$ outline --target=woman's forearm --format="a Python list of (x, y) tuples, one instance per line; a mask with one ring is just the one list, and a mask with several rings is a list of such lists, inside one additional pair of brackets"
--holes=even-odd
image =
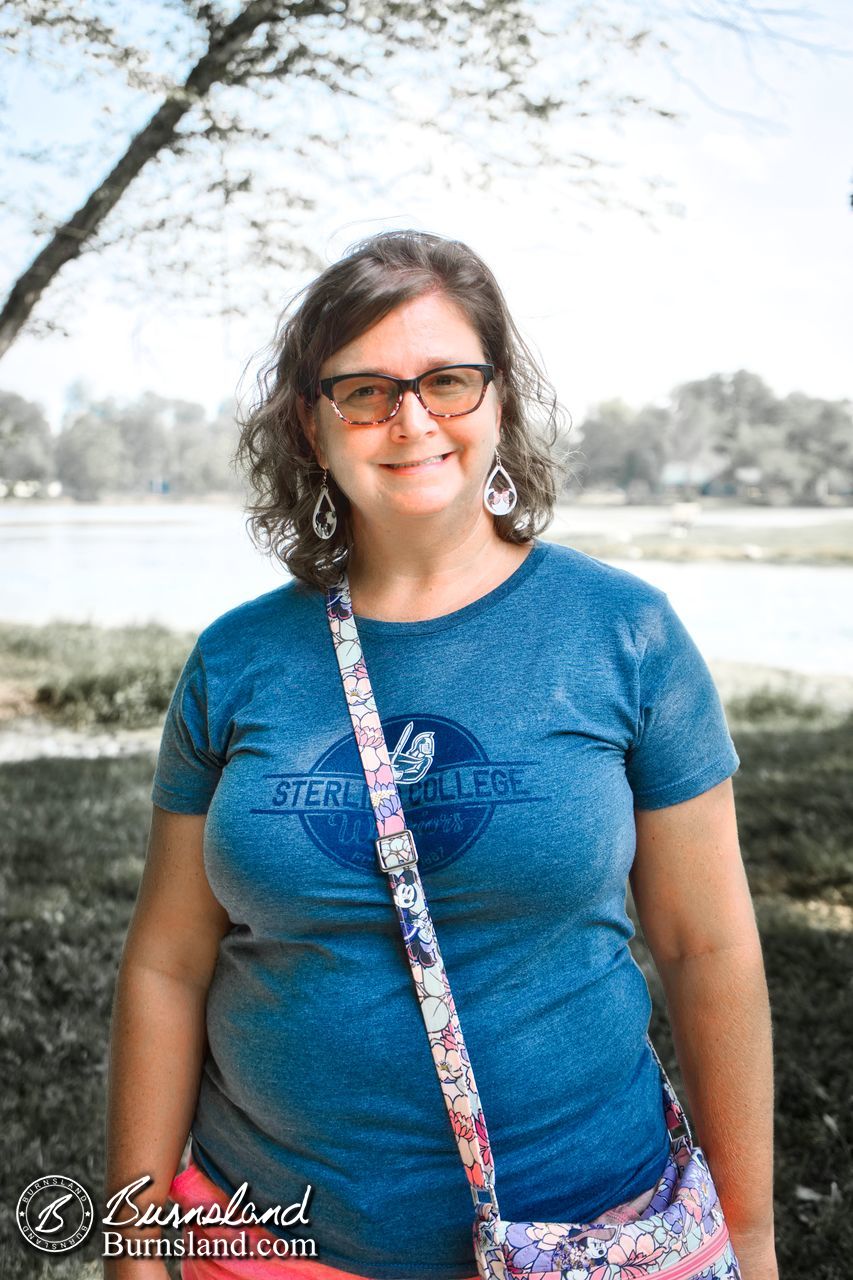
[[(163, 1205), (180, 1160), (195, 1109), (206, 1042), (205, 1021), (206, 988), (185, 979), (128, 962), (119, 971), (112, 1017), (107, 1113), (105, 1202), (146, 1174), (153, 1180), (132, 1198), (140, 1210), (151, 1204)], [(113, 1215), (124, 1219), (131, 1214), (127, 1204)], [(131, 1233), (131, 1235), (159, 1235), (159, 1229)]]
[[(706, 1154), (737, 1253), (739, 1241), (744, 1254), (773, 1246), (773, 1070), (770, 1007), (758, 933), (740, 946), (690, 955), (659, 965), (673, 1031), (674, 1041), (696, 1139)], [(752, 1280), (745, 1268), (743, 1280)]]

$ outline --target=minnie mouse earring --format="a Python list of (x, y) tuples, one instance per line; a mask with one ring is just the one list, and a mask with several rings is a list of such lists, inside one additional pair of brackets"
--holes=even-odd
[(324, 468), (322, 486), (312, 514), (312, 523), (314, 530), (319, 538), (326, 540), (332, 537), (337, 525), (337, 515), (327, 485), (328, 470)]
[(513, 510), (517, 502), (517, 492), (513, 482), (507, 471), (501, 464), (499, 453), (496, 449), (496, 464), (487, 479), (483, 499), (486, 510), (495, 515), (505, 515)]

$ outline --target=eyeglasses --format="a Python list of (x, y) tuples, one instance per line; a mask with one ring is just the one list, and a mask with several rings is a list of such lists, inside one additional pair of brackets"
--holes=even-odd
[(454, 364), (431, 369), (415, 378), (403, 379), (366, 372), (340, 375), (320, 380), (318, 390), (330, 400), (338, 418), (351, 425), (368, 425), (386, 422), (397, 414), (406, 391), (412, 390), (423, 407), (432, 417), (448, 418), (470, 414), (482, 404), (488, 384), (494, 380), (495, 370), (492, 364)]

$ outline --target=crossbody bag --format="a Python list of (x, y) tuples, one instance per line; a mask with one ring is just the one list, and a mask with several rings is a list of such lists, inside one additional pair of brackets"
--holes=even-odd
[(501, 1215), (496, 1192), (493, 1156), (478, 1090), (417, 865), (417, 852), (412, 831), (408, 829), (358, 635), (346, 575), (326, 593), (326, 611), (346, 700), (377, 829), (376, 849), (379, 868), (387, 877), (430, 1048), (457, 1148), (474, 1202), (473, 1241), (478, 1273), (483, 1280), (639, 1280), (646, 1275), (674, 1280), (740, 1280), (739, 1268), (705, 1154), (693, 1141), (688, 1121), (650, 1039), (646, 1040), (660, 1072), (664, 1114), (670, 1142), (669, 1155), (652, 1200), (636, 1220), (625, 1223), (542, 1223), (508, 1220)]

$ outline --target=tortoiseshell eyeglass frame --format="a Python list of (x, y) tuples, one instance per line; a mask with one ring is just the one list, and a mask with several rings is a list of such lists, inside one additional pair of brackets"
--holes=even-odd
[[(316, 395), (322, 394), (329, 399), (337, 416), (348, 425), (360, 426), (377, 425), (391, 420), (398, 412), (406, 391), (411, 390), (427, 413), (436, 418), (451, 418), (475, 412), (482, 403), (489, 385), (495, 378), (495, 368), (492, 364), (460, 363), (432, 368), (412, 379), (403, 379), (369, 370), (343, 374), (319, 380)], [(374, 376), (397, 385), (397, 400), (392, 411), (384, 417), (369, 421), (363, 420), (355, 421), (345, 416), (334, 399), (334, 388), (337, 383), (356, 377), (367, 377)], [(420, 382), (433, 374), (456, 369), (475, 369), (483, 376), (483, 386), (477, 402), (469, 408), (452, 413), (441, 413), (426, 405), (420, 393)]]

